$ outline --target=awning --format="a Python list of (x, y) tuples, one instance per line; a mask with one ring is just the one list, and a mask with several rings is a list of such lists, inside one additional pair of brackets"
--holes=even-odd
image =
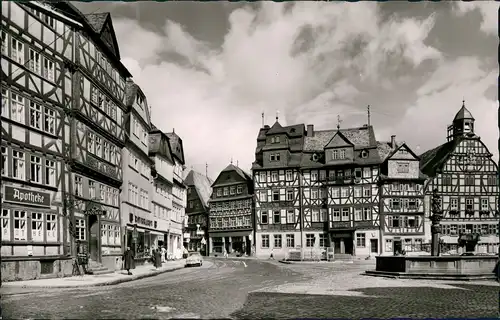
[(159, 236), (163, 236), (164, 234), (160, 232), (151, 230), (149, 230), (150, 234), (158, 235)]

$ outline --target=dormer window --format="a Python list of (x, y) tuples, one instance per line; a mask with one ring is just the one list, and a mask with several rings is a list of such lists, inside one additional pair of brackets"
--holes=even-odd
[(271, 143), (280, 143), (280, 137), (278, 136), (274, 137), (271, 138)]
[(367, 158), (368, 156), (368, 151), (366, 150), (362, 150), (361, 154), (361, 158)]
[(346, 155), (346, 153), (345, 149), (340, 149), (339, 156), (340, 159), (345, 159)]
[(143, 100), (141, 96), (139, 95), (137, 95), (136, 100), (137, 103), (141, 106), (143, 102)]

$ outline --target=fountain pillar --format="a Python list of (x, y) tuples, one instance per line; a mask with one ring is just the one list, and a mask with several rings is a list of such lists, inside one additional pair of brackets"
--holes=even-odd
[(438, 193), (437, 187), (432, 192), (431, 208), (432, 214), (430, 220), (432, 221), (431, 230), (432, 237), (431, 242), (432, 247), (431, 248), (431, 256), (440, 256), (440, 242), (441, 226), (440, 222), (442, 218), (441, 199)]

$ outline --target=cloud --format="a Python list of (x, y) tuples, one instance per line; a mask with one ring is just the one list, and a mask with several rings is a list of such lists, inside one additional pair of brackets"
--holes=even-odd
[(435, 17), (431, 16), (424, 19), (391, 17), (387, 20), (382, 20), (378, 5), (372, 2), (346, 3), (298, 2), (291, 6), (264, 1), (256, 11), (248, 7), (235, 10), (229, 15), (230, 28), (224, 36), (222, 46), (214, 47), (209, 43), (193, 37), (182, 26), (171, 21), (165, 21), (164, 34), (156, 34), (141, 27), (136, 21), (114, 19), (124, 63), (134, 75), (134, 81), (140, 85), (152, 107), (152, 121), (165, 132), (174, 129), (183, 138), (188, 164), (203, 172), (206, 161), (213, 177), (227, 165), (231, 157), (238, 160), (242, 168), (249, 169), (253, 160), (258, 130), (261, 125), (261, 112), (265, 111), (268, 124), (272, 124), (276, 110), (281, 111), (280, 121), (283, 125), (303, 122), (331, 128), (335, 126), (337, 113), (345, 113), (344, 120), (357, 108), (355, 101), (364, 86), (383, 83), (385, 88), (391, 88), (392, 78), (399, 79), (402, 75), (393, 76), (392, 72), (400, 72), (396, 65), (404, 65), (409, 71), (420, 66), (425, 61), (442, 59), (441, 52), (424, 42), (434, 25)]
[(498, 14), (499, 4), (495, 1), (474, 1), (466, 2), (460, 1), (455, 3), (455, 11), (458, 16), (463, 16), (467, 13), (475, 10), (479, 11), (482, 17), (481, 27), (480, 27), (483, 32), (490, 34), (496, 34), (498, 31)]

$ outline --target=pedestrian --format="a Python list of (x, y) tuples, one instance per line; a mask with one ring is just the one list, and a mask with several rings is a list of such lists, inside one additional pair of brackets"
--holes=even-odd
[(124, 262), (124, 269), (127, 270), (127, 274), (129, 275), (133, 275), (132, 274), (129, 270), (134, 268), (134, 255), (132, 251), (131, 252), (130, 247), (127, 247), (126, 251), (125, 251), (123, 256), (122, 259)]
[(270, 258), (270, 259), (274, 260), (273, 249), (271, 249)]
[(224, 257), (227, 258), (228, 258), (228, 252), (227, 248), (225, 248), (224, 253)]
[(154, 252), (154, 265), (156, 269), (161, 268), (162, 266), (162, 262), (161, 253), (159, 249), (155, 249)]
[(166, 262), (166, 256), (167, 252), (165, 247), (162, 247), (161, 250), (161, 259), (162, 263)]

